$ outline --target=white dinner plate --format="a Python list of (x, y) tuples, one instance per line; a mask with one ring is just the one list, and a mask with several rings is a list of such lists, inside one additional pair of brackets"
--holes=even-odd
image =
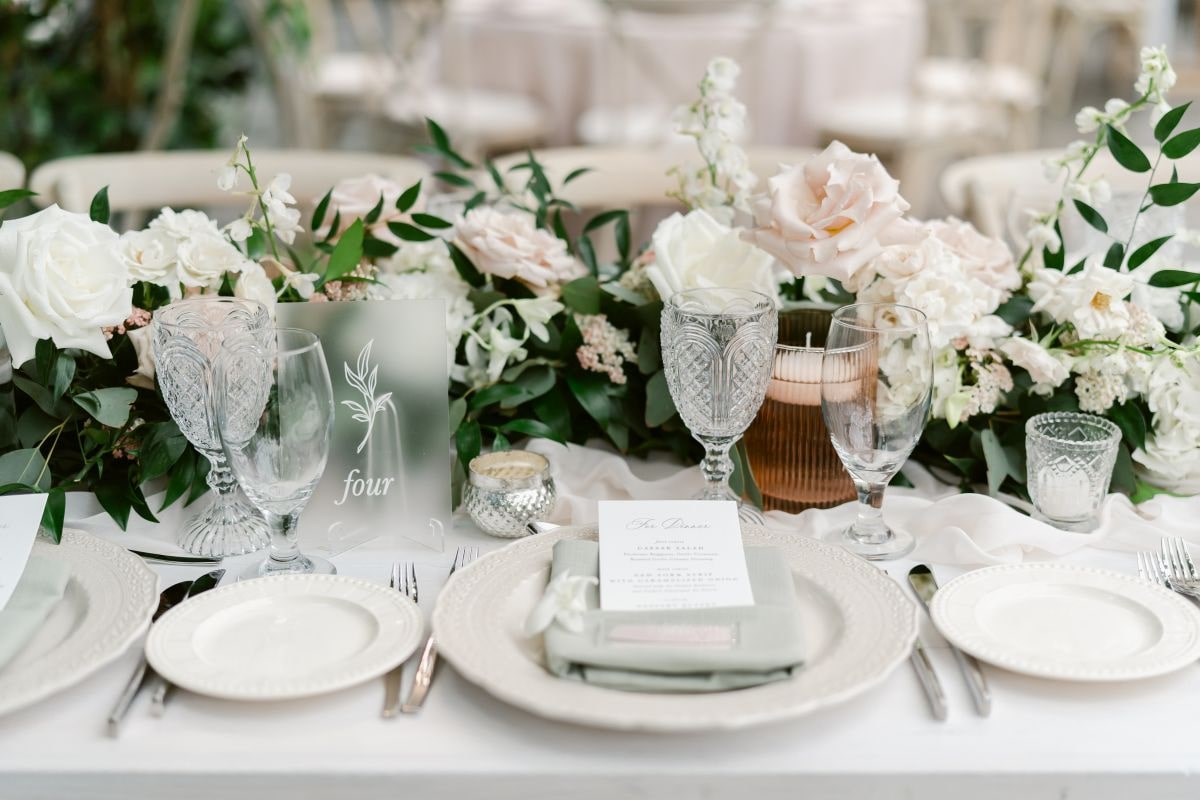
[(794, 572), (808, 655), (805, 665), (787, 680), (735, 691), (697, 694), (658, 694), (612, 690), (556, 677), (545, 669), (540, 636), (531, 640), (522, 633), (522, 624), (547, 584), (554, 542), (566, 538), (596, 538), (595, 528), (561, 528), (520, 540), (480, 559), (452, 577), (439, 597), (432, 620), (439, 651), (463, 676), (505, 702), (547, 718), (612, 729), (659, 731), (693, 731), (737, 728), (798, 716), (851, 698), (882, 682), (909, 654), (917, 632), (917, 608), (896, 583), (872, 565), (844, 551), (800, 534), (743, 526), (745, 545), (778, 547)]
[(40, 539), (34, 542), (33, 555), (67, 562), (70, 572), (62, 601), (58, 603), (30, 642), (0, 672), (0, 715), (21, 708), (77, 683), (120, 656), (144, 632), (157, 605), (158, 577), (136, 556), (117, 545), (80, 531), (67, 529), (58, 545)]
[(250, 701), (294, 699), (335, 691), (378, 677), (404, 661), (416, 648), (423, 634), (423, 619), (415, 604), (398, 591), (357, 578), (332, 575), (287, 575), (245, 581), (206, 592), (169, 611), (155, 623), (145, 645), (149, 664), (166, 679), (186, 689), (217, 698)]
[(931, 615), (938, 628), (952, 644), (984, 661), (1009, 670), (1038, 677), (1077, 681), (1118, 681), (1158, 676), (1195, 663), (1200, 657), (1200, 609), (1177, 594), (1128, 575), (1079, 565), (1052, 563), (1027, 563), (988, 567), (962, 575), (938, 590), (931, 605)]

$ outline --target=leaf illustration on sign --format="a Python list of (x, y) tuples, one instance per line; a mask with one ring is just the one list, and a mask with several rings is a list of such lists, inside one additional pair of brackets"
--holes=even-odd
[(353, 420), (366, 424), (366, 430), (363, 438), (356, 449), (356, 453), (361, 453), (370, 439), (377, 414), (385, 408), (393, 393), (388, 392), (376, 397), (375, 392), (377, 386), (378, 366), (371, 367), (370, 362), (371, 350), (375, 342), (372, 338), (360, 351), (354, 369), (345, 361), (344, 372), (347, 382), (361, 394), (363, 399), (362, 403), (351, 400), (343, 400), (342, 404), (354, 411)]

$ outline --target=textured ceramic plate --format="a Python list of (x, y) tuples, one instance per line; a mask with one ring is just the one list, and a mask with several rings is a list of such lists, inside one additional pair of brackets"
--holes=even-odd
[(169, 611), (154, 626), (146, 642), (147, 661), (165, 678), (186, 689), (218, 698), (253, 701), (294, 699), (335, 691), (378, 677), (404, 661), (416, 648), (423, 634), (423, 622), (417, 607), (398, 591), (356, 578), (330, 575), (291, 575), (250, 580), (207, 592)]
[(595, 528), (562, 528), (519, 541), (484, 557), (453, 576), (439, 598), (432, 620), (440, 653), (465, 677), (505, 702), (548, 718), (603, 728), (658, 731), (694, 731), (737, 728), (798, 716), (851, 698), (882, 682), (908, 655), (917, 631), (916, 607), (895, 583), (872, 565), (840, 549), (797, 534), (746, 527), (743, 539), (748, 546), (774, 546), (781, 550), (794, 572), (809, 654), (805, 667), (789, 680), (732, 692), (686, 695), (621, 692), (556, 678), (544, 669), (540, 637), (530, 640), (520, 631), (524, 620), (547, 584), (554, 542), (564, 538), (595, 538)]
[(1006, 669), (1038, 677), (1078, 681), (1118, 681), (1156, 676), (1193, 664), (1200, 656), (1200, 610), (1173, 592), (1120, 573), (1077, 565), (1046, 563), (1029, 563), (989, 567), (968, 573), (946, 584), (935, 596), (930, 610), (935, 624), (950, 642), (980, 659)]
[(158, 578), (140, 559), (119, 546), (77, 530), (66, 530), (59, 545), (38, 539), (32, 554), (64, 561), (70, 566), (70, 575), (63, 598), (28, 645), (0, 671), (0, 715), (21, 708), (75, 684), (120, 656), (145, 630), (157, 605)]

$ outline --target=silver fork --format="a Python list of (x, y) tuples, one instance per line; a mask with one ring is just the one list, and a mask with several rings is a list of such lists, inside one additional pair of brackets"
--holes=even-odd
[[(414, 562), (393, 562), (389, 583), (390, 587), (402, 592), (414, 603), (418, 603), (418, 588)], [(382, 714), (383, 718), (391, 718), (400, 714), (401, 702), (400, 695), (405, 664), (403, 662), (385, 675), (385, 696)]]
[[(412, 714), (420, 711), (425, 697), (430, 687), (437, 661), (437, 652), (435, 640), (431, 632), (425, 643), (407, 700), (400, 708), (403, 713)], [(457, 550), (449, 572), (448, 580), (459, 569), (464, 568), (479, 556), (479, 547), (461, 546)]]
[(1159, 554), (1149, 551), (1140, 551), (1136, 553), (1139, 575), (1142, 579), (1161, 586), (1167, 589), (1172, 589), (1162, 565)]
[(1179, 538), (1164, 538), (1161, 542), (1161, 561), (1169, 584), (1179, 592), (1200, 598), (1200, 577), (1183, 540)]

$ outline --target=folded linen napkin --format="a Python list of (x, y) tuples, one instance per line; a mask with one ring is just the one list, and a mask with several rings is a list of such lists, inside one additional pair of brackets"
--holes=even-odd
[(6, 666), (26, 645), (33, 637), (51, 611), (62, 598), (70, 575), (69, 565), (59, 560), (36, 556), (31, 556), (7, 604), (0, 612), (0, 669)]
[[(617, 612), (599, 610), (599, 591), (595, 585), (587, 585), (580, 629), (574, 632), (562, 624), (552, 624), (544, 634), (548, 670), (559, 676), (609, 688), (649, 692), (709, 692), (745, 688), (788, 678), (804, 662), (805, 650), (792, 576), (784, 557), (773, 547), (750, 547), (745, 550), (755, 606), (682, 610)], [(551, 581), (565, 573), (581, 577), (599, 577), (599, 549), (595, 541), (563, 540), (554, 545)]]

